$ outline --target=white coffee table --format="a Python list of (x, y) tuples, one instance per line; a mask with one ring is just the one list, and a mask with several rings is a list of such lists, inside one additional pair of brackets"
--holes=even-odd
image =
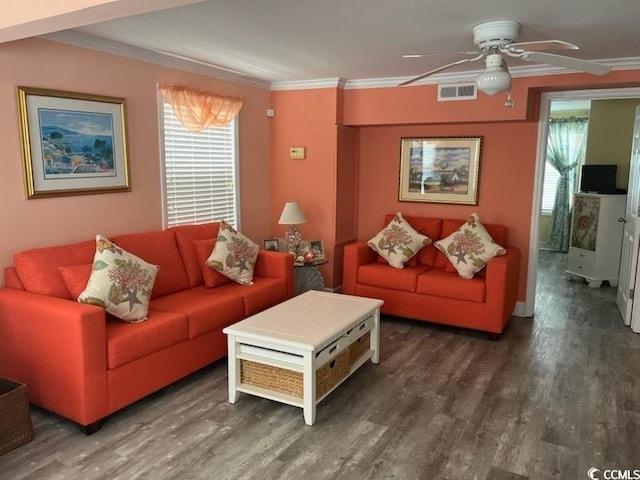
[[(239, 391), (303, 408), (305, 424), (312, 425), (315, 421), (316, 405), (370, 358), (373, 363), (379, 363), (379, 333), (381, 300), (311, 290), (226, 328), (222, 331), (228, 335), (228, 367), (229, 403), (237, 403)], [(285, 383), (289, 386), (282, 388), (276, 385)]]

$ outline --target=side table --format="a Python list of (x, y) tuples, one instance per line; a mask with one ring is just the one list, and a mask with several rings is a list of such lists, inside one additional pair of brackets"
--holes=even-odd
[(325, 261), (317, 262), (307, 264), (295, 262), (294, 267), (294, 294), (298, 295), (309, 290), (316, 290), (323, 291), (325, 287), (324, 280), (322, 275), (317, 266), (327, 263), (326, 259)]

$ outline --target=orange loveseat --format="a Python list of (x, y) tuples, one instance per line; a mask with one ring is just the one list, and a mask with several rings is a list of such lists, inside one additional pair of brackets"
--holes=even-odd
[(76, 302), (70, 292), (68, 272), (76, 270), (76, 284), (86, 285), (96, 247), (95, 239), (68, 245), (27, 250), (14, 255), (14, 266), (5, 269), (5, 288), (0, 288), (0, 374), (27, 384), (32, 403), (78, 423), (85, 433), (93, 433), (108, 415), (225, 356), (227, 341), (221, 329), (237, 321), (290, 298), (293, 294), (293, 262), (289, 254), (260, 250), (255, 266), (253, 285), (241, 285), (222, 278), (214, 288), (206, 288), (199, 262), (203, 262), (201, 245), (208, 239), (210, 249), (218, 233), (219, 222), (201, 225), (176, 227), (167, 230), (108, 237), (118, 246), (160, 268), (152, 291), (148, 319), (141, 323), (128, 323), (110, 316), (100, 307)]
[[(391, 315), (473, 329), (487, 332), (491, 338), (496, 338), (504, 329), (515, 307), (517, 295), (520, 252), (516, 247), (508, 247), (508, 229), (504, 226), (483, 224), (496, 243), (506, 248), (506, 253), (490, 260), (485, 267), (471, 279), (461, 278), (443, 253), (432, 244), (423, 248), (401, 269), (393, 268), (363, 241), (346, 246), (344, 250), (343, 277), (343, 291), (347, 294), (384, 299), (382, 312)], [(446, 237), (458, 229), (466, 220), (429, 218), (404, 216), (406, 220), (420, 233), (435, 241)], [(387, 215), (384, 227), (394, 215)]]

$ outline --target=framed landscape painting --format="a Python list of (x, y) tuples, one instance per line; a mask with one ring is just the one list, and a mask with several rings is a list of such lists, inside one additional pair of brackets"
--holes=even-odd
[(129, 170), (127, 158), (125, 112), (125, 100), (121, 98), (24, 87), (18, 87), (18, 99), (24, 175), (27, 198), (32, 198), (130, 191)]
[(482, 137), (435, 137), (431, 138), (401, 138), (401, 157), (399, 191), (399, 201), (444, 203), (477, 205), (477, 196)]

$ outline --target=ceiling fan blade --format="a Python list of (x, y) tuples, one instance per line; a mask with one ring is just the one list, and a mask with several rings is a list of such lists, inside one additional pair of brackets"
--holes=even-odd
[(532, 51), (555, 50), (578, 50), (579, 47), (571, 43), (559, 40), (546, 40), (542, 41), (534, 41), (511, 43), (504, 48), (519, 51)]
[(609, 72), (611, 68), (607, 66), (593, 62), (566, 56), (540, 52), (525, 52), (519, 56), (522, 60), (544, 63), (588, 73), (596, 75), (603, 75)]
[(450, 51), (448, 52), (439, 52), (419, 53), (403, 54), (401, 58), (421, 58), (430, 56), (447, 55), (476, 55), (480, 53), (479, 51)]
[(474, 61), (478, 60), (484, 56), (484, 53), (482, 53), (476, 57), (470, 58), (466, 58), (450, 63), (429, 71), (416, 77), (410, 79), (406, 81), (399, 84), (399, 86), (405, 86), (420, 80), (426, 77), (455, 66)]

